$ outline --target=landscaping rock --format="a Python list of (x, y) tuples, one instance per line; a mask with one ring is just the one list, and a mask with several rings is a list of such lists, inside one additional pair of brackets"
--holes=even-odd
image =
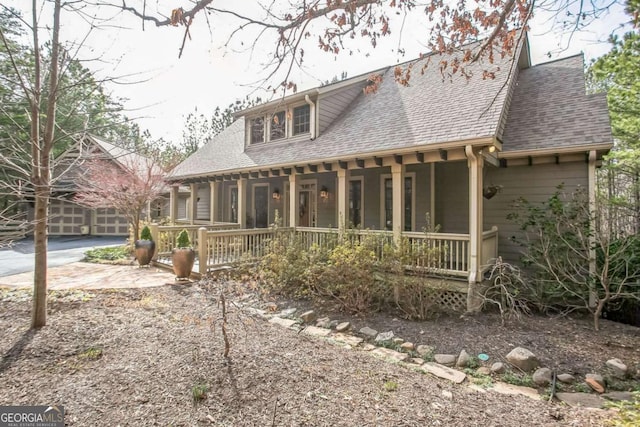
[(613, 372), (614, 376), (618, 377), (619, 378), (625, 378), (628, 372), (628, 368), (627, 367), (620, 359), (615, 358), (607, 361), (606, 364)]
[(610, 392), (603, 394), (602, 393), (602, 397), (612, 401), (632, 401), (633, 399), (633, 392), (615, 391), (614, 392)]
[(393, 343), (397, 345), (403, 344), (404, 343), (404, 339), (398, 337), (394, 337), (396, 338), (393, 338)]
[(347, 331), (351, 328), (351, 324), (348, 322), (343, 322), (338, 324), (337, 324), (335, 328), (337, 332), (343, 332)]
[(491, 372), (496, 374), (500, 374), (505, 372), (506, 370), (504, 363), (500, 362), (496, 362), (492, 364), (491, 368)]
[(372, 351), (372, 353), (383, 358), (392, 360), (396, 362), (401, 362), (406, 360), (410, 357), (406, 353), (402, 353), (388, 348), (379, 347)]
[(335, 341), (349, 345), (352, 347), (355, 347), (359, 345), (364, 341), (362, 338), (351, 335), (338, 332), (339, 333), (335, 333), (332, 337)]
[(314, 336), (325, 337), (331, 334), (331, 330), (324, 328), (313, 326), (307, 326), (302, 332), (303, 334), (308, 335)]
[(427, 345), (418, 345), (416, 349), (417, 353), (421, 356), (430, 355), (428, 354), (433, 354), (434, 350), (435, 350), (434, 347)]
[(374, 339), (378, 334), (378, 331), (368, 327), (364, 327), (359, 330), (360, 335), (361, 334), (364, 335), (368, 338)]
[(454, 399), (453, 398), (453, 395), (451, 391), (446, 390), (442, 390), (442, 396), (447, 399), (450, 400)]
[(604, 380), (602, 376), (598, 374), (588, 373), (590, 374), (586, 374), (585, 382), (595, 391), (599, 393), (604, 393), (605, 389), (605, 384)]
[(377, 348), (379, 348), (378, 347), (372, 344), (367, 344), (363, 346), (363, 351), (371, 351)]
[(419, 365), (423, 365), (425, 363), (424, 359), (420, 358), (412, 358), (411, 357), (410, 362)]
[(508, 354), (507, 354), (506, 358), (509, 363), (525, 372), (529, 372), (533, 371), (537, 368), (539, 363), (536, 357), (532, 352), (527, 349), (520, 347), (516, 347)]
[(437, 363), (431, 362), (427, 362), (420, 367), (425, 371), (440, 378), (449, 380), (457, 384), (461, 383), (465, 380), (466, 376), (463, 372), (452, 369)]
[(340, 322), (336, 320), (331, 320), (329, 323), (328, 327), (331, 329), (335, 329)]
[(330, 324), (331, 320), (327, 317), (322, 317), (324, 318), (317, 319), (316, 322), (316, 326), (319, 327), (323, 328), (330, 329)]
[(379, 333), (375, 338), (375, 342), (378, 343), (390, 342), (394, 339), (394, 335), (393, 331), (389, 331), (387, 332)]
[(536, 400), (542, 400), (537, 390), (534, 388), (509, 384), (501, 382), (496, 382), (490, 389), (501, 394), (512, 395), (521, 395)]
[(533, 382), (540, 387), (545, 387), (551, 383), (552, 379), (552, 371), (548, 368), (538, 368), (534, 373), (532, 377)]
[(413, 351), (415, 347), (413, 343), (409, 342), (405, 342), (400, 345), (400, 348), (404, 351), (408, 352)]
[(559, 381), (566, 384), (571, 384), (575, 382), (575, 378), (574, 376), (566, 373), (557, 375), (558, 382)]
[(284, 319), (276, 316), (270, 319), (269, 322), (284, 327), (289, 328), (296, 324), (295, 320), (288, 319)]
[(316, 317), (316, 313), (312, 310), (309, 310), (309, 311), (302, 313), (300, 316), (304, 323), (310, 323), (314, 321)]
[(456, 362), (457, 359), (455, 355), (447, 354), (435, 354), (434, 357), (435, 362), (442, 365), (449, 366), (454, 366)]
[(564, 402), (573, 407), (597, 408), (601, 408), (604, 404), (604, 400), (600, 396), (589, 393), (571, 393), (559, 392), (554, 395), (561, 401)]
[(471, 356), (463, 349), (458, 356), (458, 357), (455, 364), (457, 368), (458, 367), (464, 368), (468, 366), (468, 365), (471, 360)]
[(279, 312), (278, 315), (279, 317), (283, 317), (285, 318), (293, 315), (297, 310), (297, 308), (289, 308)]

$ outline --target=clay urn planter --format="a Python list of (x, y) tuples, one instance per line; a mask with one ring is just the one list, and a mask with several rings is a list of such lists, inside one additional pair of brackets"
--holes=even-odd
[(191, 246), (189, 236), (187, 230), (182, 230), (178, 236), (176, 246), (172, 251), (172, 265), (174, 273), (176, 276), (176, 280), (189, 280), (195, 261), (195, 251)]
[(148, 226), (145, 226), (141, 232), (140, 239), (134, 242), (134, 254), (139, 266), (149, 266), (150, 263), (154, 256), (156, 247), (155, 243), (152, 238), (150, 230)]

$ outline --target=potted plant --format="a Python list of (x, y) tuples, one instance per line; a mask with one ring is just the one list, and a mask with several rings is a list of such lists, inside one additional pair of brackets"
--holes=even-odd
[(189, 234), (184, 228), (179, 234), (177, 239), (176, 246), (172, 251), (172, 264), (174, 273), (176, 276), (176, 280), (189, 280), (195, 260), (195, 252), (190, 243)]
[(155, 243), (152, 237), (151, 232), (148, 226), (144, 226), (141, 232), (140, 239), (134, 242), (135, 253), (135, 257), (137, 261), (140, 266), (148, 266), (150, 263), (154, 255), (156, 247)]

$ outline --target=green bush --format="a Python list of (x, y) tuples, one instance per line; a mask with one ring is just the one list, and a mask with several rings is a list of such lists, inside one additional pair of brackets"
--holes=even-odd
[(191, 247), (191, 244), (188, 232), (185, 228), (179, 234), (177, 238), (176, 248), (187, 248)]
[(300, 236), (287, 230), (276, 230), (275, 237), (268, 242), (266, 254), (257, 265), (257, 274), (266, 290), (281, 295), (291, 297), (298, 297), (307, 296), (309, 289), (306, 277), (306, 270), (309, 265), (309, 257), (302, 240)]
[(112, 261), (125, 260), (130, 257), (130, 248), (127, 246), (117, 246), (113, 247), (108, 247), (91, 249), (85, 252), (85, 262), (99, 263), (107, 261)]
[(152, 235), (150, 230), (148, 226), (145, 225), (142, 229), (140, 237), (140, 240), (144, 240), (153, 241)]
[(376, 235), (364, 235), (357, 239), (348, 237), (329, 252), (327, 261), (313, 282), (313, 290), (318, 296), (334, 298), (346, 311), (353, 313), (364, 313), (372, 311), (378, 311), (388, 300), (389, 288), (382, 273), (381, 266), (376, 251), (381, 245)]

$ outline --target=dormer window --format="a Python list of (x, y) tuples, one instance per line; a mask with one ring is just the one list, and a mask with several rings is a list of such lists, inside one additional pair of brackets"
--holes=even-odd
[(310, 106), (307, 104), (300, 106), (293, 109), (293, 135), (296, 135), (310, 132)]
[(311, 109), (309, 104), (299, 102), (290, 106), (279, 106), (280, 110), (272, 110), (247, 119), (245, 131), (246, 144), (250, 145), (273, 142), (280, 142), (289, 138), (300, 137), (310, 133), (311, 129)]
[(264, 117), (258, 117), (250, 120), (250, 138), (251, 144), (254, 144), (264, 142)]
[(278, 140), (286, 137), (286, 132), (287, 126), (286, 119), (286, 115), (285, 111), (281, 111), (274, 114), (271, 119), (270, 126), (270, 141)]

